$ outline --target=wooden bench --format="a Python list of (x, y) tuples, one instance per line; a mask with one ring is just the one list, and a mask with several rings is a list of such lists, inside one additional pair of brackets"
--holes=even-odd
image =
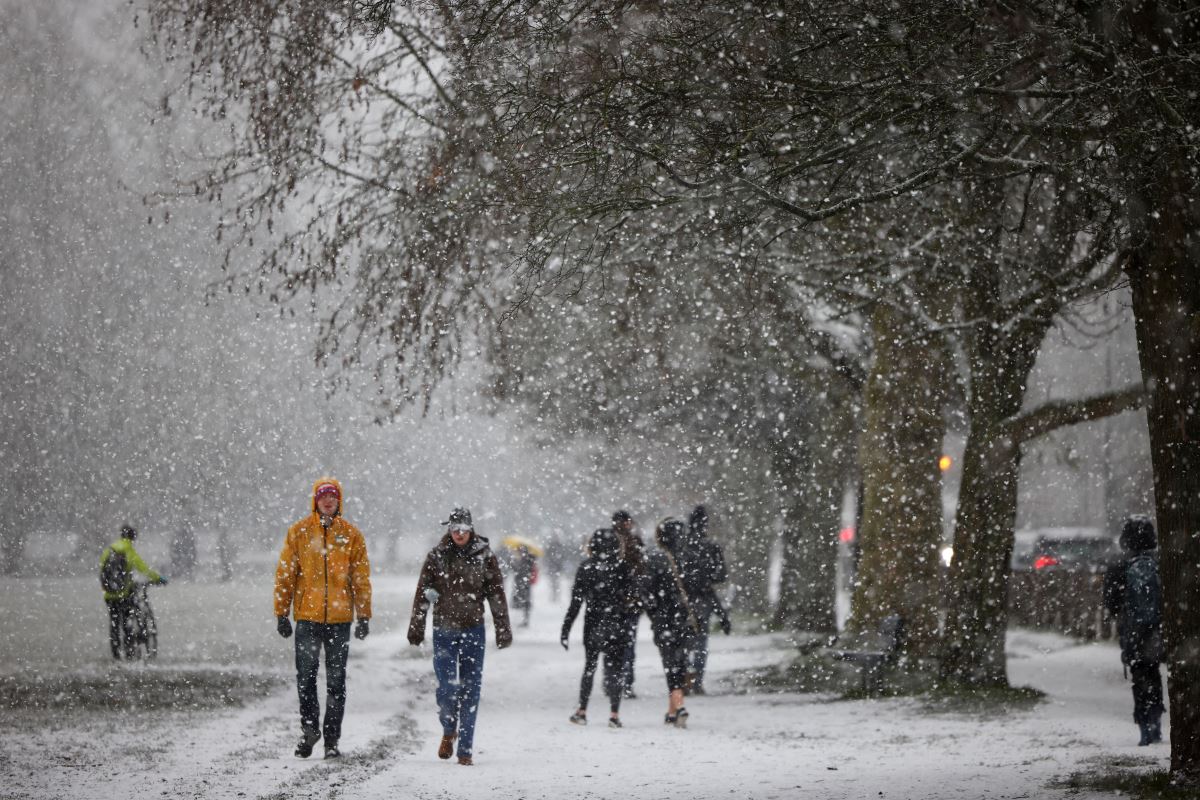
[(891, 614), (880, 621), (877, 631), (854, 634), (851, 640), (853, 646), (831, 651), (834, 658), (854, 664), (859, 667), (863, 692), (872, 692), (878, 689), (883, 667), (894, 665), (904, 644), (904, 630), (903, 621), (899, 614)]

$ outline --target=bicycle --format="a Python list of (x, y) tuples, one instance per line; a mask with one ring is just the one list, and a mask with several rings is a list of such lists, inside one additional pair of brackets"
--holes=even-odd
[(140, 659), (144, 656), (149, 661), (155, 660), (158, 653), (157, 624), (148, 599), (148, 583), (138, 582), (130, 598), (131, 610), (125, 621), (125, 649), (126, 657), (132, 659)]

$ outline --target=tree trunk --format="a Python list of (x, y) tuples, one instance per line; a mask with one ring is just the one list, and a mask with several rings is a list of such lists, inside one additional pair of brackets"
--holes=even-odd
[[(1005, 332), (1004, 320), (975, 326), (965, 339), (970, 390), (967, 402), (970, 428), (963, 457), (963, 470), (957, 506), (948, 592), (949, 598), (940, 656), (940, 673), (945, 680), (981, 686), (1007, 686), (1005, 641), (1010, 563), (1017, 506), (1020, 448), (1004, 424), (1020, 411), (1029, 374), (1053, 316), (1053, 307), (1048, 303)], [(997, 271), (981, 259), (971, 272), (964, 301), (968, 318), (985, 319), (1003, 309)]]
[(864, 395), (865, 426), (860, 454), (864, 487), (862, 524), (858, 534), (862, 552), (852, 604), (850, 627), (855, 630), (873, 630), (885, 616), (898, 612), (904, 621), (908, 650), (918, 656), (931, 654), (936, 646), (939, 599), (938, 554), (942, 539), (941, 481), (938, 466), (945, 430), (943, 415), (944, 363), (940, 350), (897, 310), (881, 303), (872, 315), (872, 332), (875, 360)]
[(1146, 204), (1144, 243), (1128, 265), (1142, 374), (1151, 392), (1147, 417), (1152, 450), (1156, 512), (1159, 534), (1169, 704), (1171, 716), (1171, 772), (1192, 782), (1200, 782), (1200, 613), (1200, 489), (1200, 243), (1195, 212), (1195, 184), (1181, 172), (1164, 176), (1157, 204)]
[(1130, 63), (1162, 62), (1142, 76), (1147, 85), (1125, 112), (1116, 144), (1134, 250), (1125, 268), (1130, 281), (1141, 369), (1150, 397), (1147, 408), (1163, 590), (1164, 637), (1171, 719), (1171, 770), (1174, 780), (1200, 786), (1200, 603), (1200, 405), (1200, 207), (1196, 204), (1200, 186), (1195, 172), (1194, 101), (1179, 109), (1163, 98), (1194, 84), (1194, 56), (1200, 37), (1200, 24), (1189, 4), (1178, 2), (1131, 3), (1122, 13), (1130, 36), (1120, 37), (1105, 4), (1096, 4), (1092, 20), (1094, 33), (1108, 38), (1112, 49), (1125, 57), (1107, 62), (1105, 76), (1118, 75)]
[(974, 409), (964, 455), (953, 545), (954, 556), (949, 577), (949, 603), (942, 646), (941, 671), (943, 678), (973, 685), (1007, 686), (1005, 640), (1010, 563), (1016, 514), (1020, 450), (1002, 436), (999, 424), (1002, 418), (995, 408)]
[(806, 459), (807, 463), (780, 465), (793, 471), (785, 477), (785, 492), (789, 501), (784, 514), (783, 544), (779, 601), (775, 613), (775, 623), (780, 629), (836, 633), (836, 579), (837, 535), (840, 519), (841, 488), (839, 471), (831, 458)]

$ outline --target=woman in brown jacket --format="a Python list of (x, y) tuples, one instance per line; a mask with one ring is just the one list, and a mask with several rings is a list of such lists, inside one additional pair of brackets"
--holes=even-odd
[[(364, 537), (359, 529), (343, 518), (343, 491), (340, 483), (332, 478), (320, 478), (313, 486), (311, 513), (289, 528), (277, 567), (274, 597), (277, 631), (286, 639), (293, 631), (288, 612), (293, 612), (296, 620), (295, 652), (302, 733), (294, 754), (308, 758), (316, 742), (324, 736), (326, 759), (340, 756), (338, 748), (346, 694), (345, 683), (351, 622), (357, 615), (356, 638), (363, 639), (368, 635), (371, 612), (370, 570)], [(327, 701), (324, 724), (320, 726), (320, 711), (316, 682), (321, 648), (325, 648)]]
[(483, 601), (487, 599), (494, 624), (497, 647), (505, 648), (513, 642), (500, 567), (486, 540), (475, 533), (469, 510), (456, 507), (445, 524), (448, 532), (426, 557), (417, 586), (408, 636), (410, 644), (419, 645), (424, 641), (427, 611), (433, 607), (434, 668), (438, 683), (436, 695), (443, 732), (438, 751), (439, 758), (448, 759), (452, 754), (456, 737), (458, 764), (471, 765), (474, 730), (480, 695), (485, 644)]

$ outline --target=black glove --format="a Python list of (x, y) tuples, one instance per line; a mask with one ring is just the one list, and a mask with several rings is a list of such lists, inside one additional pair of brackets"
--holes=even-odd
[(285, 639), (292, 636), (293, 630), (290, 619), (286, 616), (279, 616), (277, 619), (277, 631)]
[(355, 639), (364, 640), (369, 634), (369, 619), (358, 619), (356, 625), (354, 633)]
[(568, 636), (564, 635), (560, 638), (560, 643), (564, 650), (569, 650), (568, 640)]
[(720, 623), (721, 629), (725, 635), (730, 635), (731, 631), (731, 621), (727, 618), (721, 618)]

